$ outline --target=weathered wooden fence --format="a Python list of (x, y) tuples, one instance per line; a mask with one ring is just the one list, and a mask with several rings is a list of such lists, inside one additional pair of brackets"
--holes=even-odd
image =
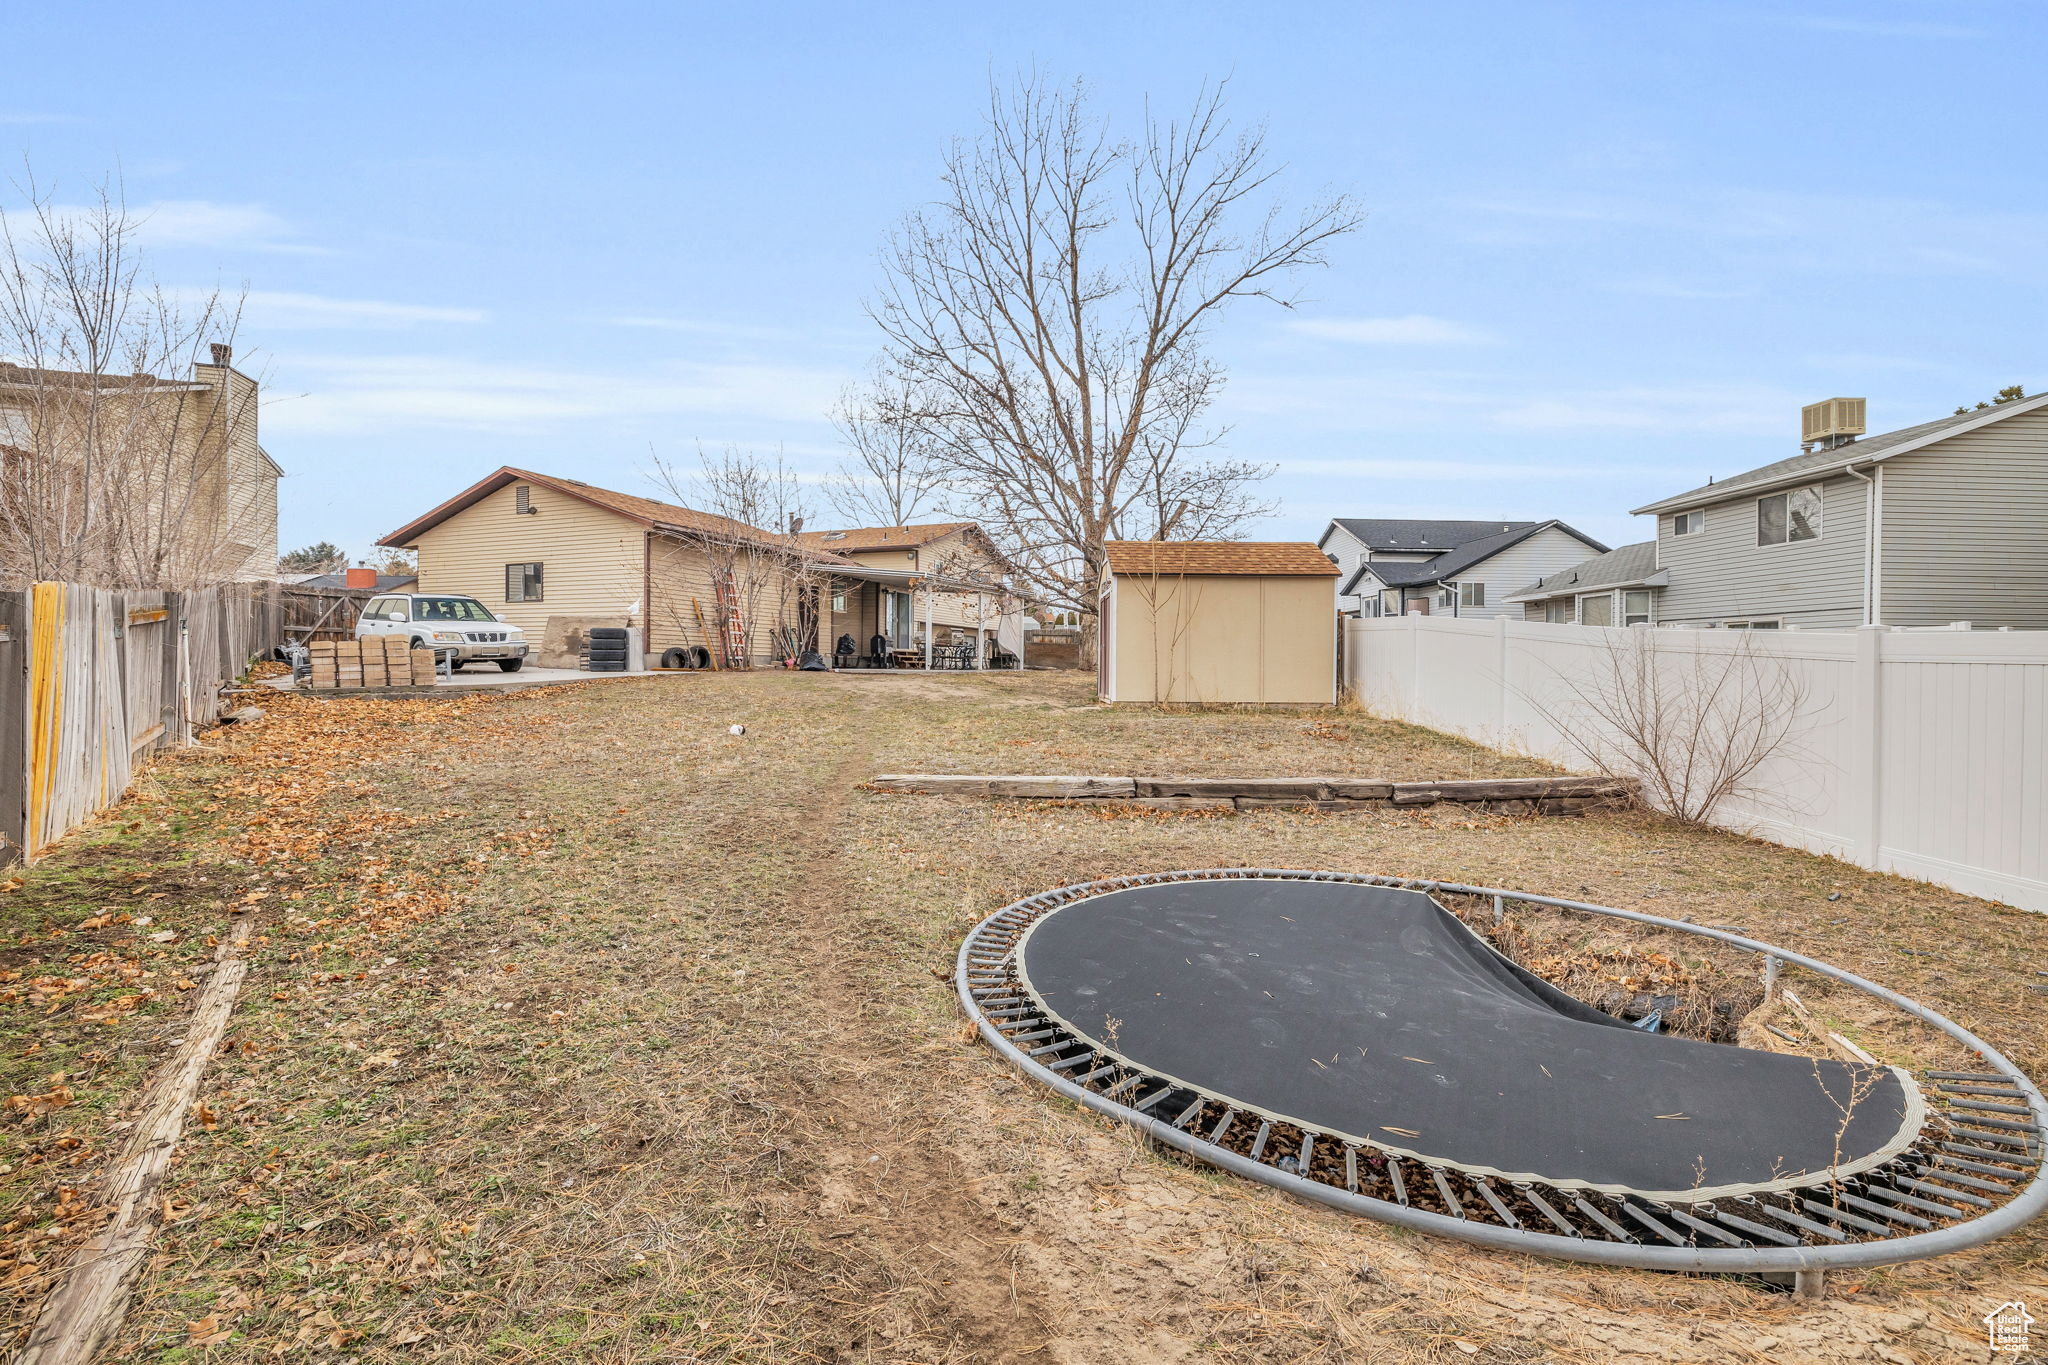
[[(1744, 793), (1715, 813), (1715, 822), (1769, 839), (2036, 910), (2048, 910), (2048, 631), (1851, 630), (1762, 632), (1608, 628), (1513, 621), (1411, 616), (1346, 622), (1345, 668), (1349, 692), (1374, 711), (1500, 747), (1584, 766), (1587, 746), (1612, 739), (1613, 724), (1591, 700), (1621, 684), (1639, 712), (1675, 706), (1684, 721), (1687, 690), (1719, 675), (1796, 700), (1790, 741), (1767, 756)], [(1694, 707), (1702, 717), (1701, 755), (1721, 744), (1716, 714)]]
[(39, 583), (24, 591), (0, 592), (0, 862), (28, 859), (120, 797), (129, 785), (138, 758), (159, 747), (189, 742), (194, 730), (218, 718), (221, 685), (245, 672), (252, 658), (269, 652), (280, 639), (281, 606), (274, 584), (238, 584), (188, 592), (112, 591), (62, 583)]
[(373, 589), (311, 588), (300, 585), (283, 585), (277, 590), (280, 606), (279, 632), (282, 637), (307, 642), (317, 639), (345, 640), (354, 638), (354, 627), (365, 604), (378, 593)]

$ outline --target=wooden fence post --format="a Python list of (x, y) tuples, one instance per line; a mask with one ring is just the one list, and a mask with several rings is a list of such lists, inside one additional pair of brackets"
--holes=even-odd
[(27, 844), (28, 733), (29, 729), (27, 675), (30, 640), (30, 612), (27, 594), (21, 591), (0, 592), (0, 865), (22, 861)]

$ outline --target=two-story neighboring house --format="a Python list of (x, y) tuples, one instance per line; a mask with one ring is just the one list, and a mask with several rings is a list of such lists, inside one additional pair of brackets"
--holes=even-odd
[(210, 363), (193, 365), (188, 378), (60, 371), (0, 362), (0, 572), (11, 576), (70, 577), (137, 586), (188, 586), (228, 580), (274, 579), (277, 575), (277, 486), (281, 470), (258, 443), (258, 381), (233, 368), (230, 346), (212, 345)]
[(1924, 627), (1967, 621), (1976, 626), (2048, 629), (2048, 395), (2041, 394), (1862, 439), (1863, 399), (1833, 399), (1807, 408), (1802, 453), (1635, 509), (1656, 518), (1654, 616), (1657, 624), (1751, 628), (1846, 628), (1868, 623)]
[(1477, 521), (1339, 518), (1332, 521), (1317, 545), (1338, 567), (1338, 610), (1343, 613), (1373, 618), (1418, 612), (1475, 617), (1521, 614), (1521, 607), (1507, 603), (1509, 593), (1608, 548), (1560, 521)]

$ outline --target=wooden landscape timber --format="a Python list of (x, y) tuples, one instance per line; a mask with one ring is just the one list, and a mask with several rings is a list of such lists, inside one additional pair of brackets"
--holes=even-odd
[(1570, 815), (1635, 805), (1638, 785), (1631, 780), (1602, 777), (1543, 777), (1404, 782), (1337, 776), (1186, 778), (1096, 775), (885, 774), (865, 783), (866, 790), (896, 794), (926, 794), (1013, 799), (1076, 801), (1123, 801), (1160, 810), (1292, 808), (1338, 811), (1420, 807), (1450, 804), (1509, 814)]

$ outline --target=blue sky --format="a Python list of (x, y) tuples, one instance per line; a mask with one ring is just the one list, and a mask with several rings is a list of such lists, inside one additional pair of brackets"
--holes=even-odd
[(9, 17), (9, 80), (0, 90), (0, 146), (68, 198), (118, 168), (166, 284), (252, 291), (238, 354), (267, 380), (263, 441), (289, 473), (281, 494), (285, 546), (326, 538), (355, 549), (505, 462), (645, 494), (650, 449), (688, 461), (697, 442), (778, 447), (820, 473), (837, 455), (825, 408), (875, 350), (861, 303), (877, 282), (876, 248), (895, 218), (931, 196), (946, 140), (974, 128), (989, 76), (1027, 65), (1092, 81), (1102, 110), (1128, 124), (1143, 99), (1183, 104), (1204, 78), (1229, 77), (1235, 115), (1267, 124), (1293, 193), (1354, 192), (1371, 217), (1304, 286), (1304, 308), (1240, 307), (1214, 342), (1233, 375), (1221, 409), (1230, 454), (1277, 463), (1269, 538), (1314, 537), (1330, 515), (1560, 516), (1610, 544), (1648, 536), (1628, 507), (1794, 452), (1800, 404), (1836, 394), (1868, 396), (1873, 431), (1929, 419), (2012, 383), (2048, 387), (2047, 7), (2037, 0), (1780, 4), (1435, 2), (1334, 5), (383, 5), (41, 6)]

